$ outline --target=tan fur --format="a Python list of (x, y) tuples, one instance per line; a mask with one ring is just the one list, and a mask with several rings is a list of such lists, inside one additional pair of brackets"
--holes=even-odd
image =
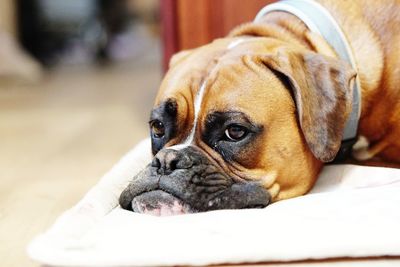
[[(195, 97), (202, 83), (207, 80), (206, 94), (203, 99), (194, 144), (204, 151), (228, 174), (239, 179), (261, 181), (276, 201), (304, 194), (312, 187), (323, 163), (315, 157), (332, 159), (332, 153), (336, 153), (341, 136), (341, 130), (349, 110), (347, 83), (355, 74), (335, 58), (336, 54), (322, 38), (309, 32), (305, 25), (294, 16), (279, 11), (266, 16), (260, 24), (249, 23), (238, 27), (226, 38), (219, 39), (208, 45), (178, 54), (171, 60), (170, 69), (162, 83), (155, 106), (172, 97), (178, 103), (178, 135), (166, 145), (180, 144), (185, 140), (193, 126)], [(343, 29), (354, 52), (362, 87), (362, 111), (359, 132), (372, 143), (370, 152), (391, 161), (400, 162), (400, 27), (400, 1), (346, 1), (320, 0), (322, 4), (331, 12)], [(239, 155), (235, 162), (228, 163), (201, 140), (201, 134), (207, 114), (213, 111), (224, 111), (228, 110), (240, 111), (249, 115), (252, 121), (264, 127), (261, 136)], [(317, 88), (328, 79), (330, 88), (326, 93), (341, 112), (332, 117), (329, 110), (323, 110), (326, 114), (307, 111), (307, 107), (325, 109), (325, 106), (315, 106), (309, 96), (299, 101), (297, 91), (314, 83)], [(315, 132), (318, 120), (333, 125), (329, 120), (335, 120), (334, 128), (328, 136), (327, 143), (334, 139), (333, 143), (316, 154), (323, 144), (319, 144)], [(232, 49), (227, 49), (230, 43), (239, 38), (247, 40)], [(308, 54), (319, 55), (317, 60), (305, 61)], [(291, 81), (292, 92), (280, 76), (284, 76)], [(301, 112), (305, 112), (305, 120), (316, 125), (305, 126)], [(324, 72), (320, 71), (321, 66), (328, 69)]]

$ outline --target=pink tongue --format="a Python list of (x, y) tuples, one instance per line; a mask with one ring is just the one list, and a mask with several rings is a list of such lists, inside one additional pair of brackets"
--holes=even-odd
[(189, 213), (189, 207), (180, 200), (172, 195), (160, 190), (156, 190), (154, 191), (147, 192), (135, 197), (132, 201), (132, 207), (133, 211), (140, 213), (148, 214), (158, 216), (168, 216)]

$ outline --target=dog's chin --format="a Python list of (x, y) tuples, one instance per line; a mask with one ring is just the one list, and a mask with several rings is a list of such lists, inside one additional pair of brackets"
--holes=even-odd
[(192, 213), (194, 212), (190, 206), (178, 198), (164, 191), (160, 190), (153, 190), (155, 191), (146, 192), (139, 195), (133, 198), (132, 203), (132, 210), (138, 213), (147, 214), (157, 216), (168, 216), (184, 214)]

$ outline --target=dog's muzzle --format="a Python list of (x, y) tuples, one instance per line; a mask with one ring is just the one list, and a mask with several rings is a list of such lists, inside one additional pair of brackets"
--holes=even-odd
[(200, 149), (190, 146), (180, 150), (164, 149), (158, 152), (151, 163), (144, 170), (134, 177), (128, 186), (122, 193), (120, 197), (119, 202), (122, 208), (136, 212), (162, 216), (190, 213), (203, 211), (223, 209), (261, 208), (268, 205), (270, 201), (270, 196), (267, 190), (256, 182), (236, 182), (222, 171), (209, 160)]

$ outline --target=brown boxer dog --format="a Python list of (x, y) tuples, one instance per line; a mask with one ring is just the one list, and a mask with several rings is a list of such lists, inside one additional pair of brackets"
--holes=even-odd
[[(179, 53), (171, 59), (170, 68), (161, 85), (150, 120), (153, 160), (149, 166), (134, 178), (121, 195), (120, 203), (123, 208), (138, 212), (162, 215), (222, 209), (264, 207), (272, 202), (302, 195), (311, 189), (324, 163), (333, 160), (340, 147), (344, 126), (352, 107), (352, 91), (351, 82), (357, 73), (338, 58), (335, 52), (322, 37), (310, 32), (303, 22), (293, 15), (283, 12), (274, 12), (266, 15), (260, 23), (248, 23), (235, 28), (228, 36), (196, 49)], [(390, 161), (400, 162), (400, 1), (346, 1), (320, 0), (321, 4), (333, 15), (343, 30), (354, 53), (362, 91), (362, 110), (359, 125), (359, 134), (366, 137), (372, 145), (367, 149), (357, 151), (355, 155), (365, 160), (376, 155)]]

